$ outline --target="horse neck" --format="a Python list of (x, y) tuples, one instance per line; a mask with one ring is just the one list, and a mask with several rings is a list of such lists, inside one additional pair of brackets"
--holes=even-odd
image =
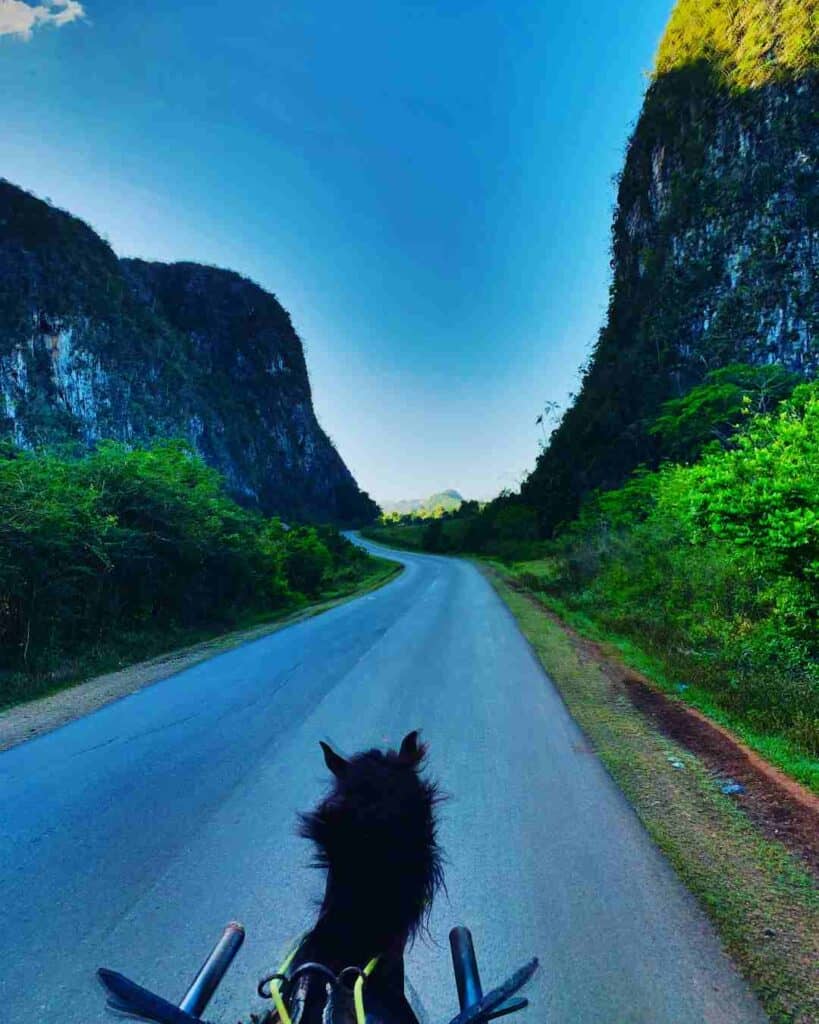
[(311, 943), (328, 964), (353, 965), (364, 966), (371, 958), (378, 957), (383, 961), (402, 962), (408, 935), (385, 935), (382, 928), (368, 916), (367, 907), (346, 902), (335, 890), (329, 875), (319, 917), (311, 933)]

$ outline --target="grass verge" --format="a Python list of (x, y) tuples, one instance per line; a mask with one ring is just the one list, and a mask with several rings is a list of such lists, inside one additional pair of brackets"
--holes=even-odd
[[(756, 992), (771, 1020), (780, 1024), (814, 1024), (819, 1018), (819, 894), (814, 877), (782, 844), (763, 837), (742, 811), (720, 792), (704, 765), (685, 749), (659, 733), (615, 686), (598, 664), (583, 658), (569, 637), (531, 597), (510, 588), (500, 571), (489, 569), (491, 581), (516, 618), (521, 629), (601, 759), (633, 805), (645, 828), (713, 919), (726, 948)], [(683, 770), (673, 767), (673, 760), (684, 765)]]
[(0, 751), (54, 729), (119, 698), (217, 655), (329, 610), (341, 604), (384, 586), (404, 570), (398, 562), (373, 556), (372, 571), (354, 582), (325, 591), (320, 601), (266, 615), (249, 616), (226, 631), (223, 624), (208, 630), (167, 632), (162, 636), (143, 637), (139, 646), (85, 661), (70, 679), (62, 680), (45, 694), (7, 704), (0, 711)]
[[(742, 715), (732, 712), (721, 705), (711, 691), (693, 682), (680, 686), (679, 676), (673, 674), (660, 658), (643, 649), (631, 639), (616, 633), (591, 617), (587, 612), (578, 610), (546, 591), (536, 590), (536, 599), (588, 639), (614, 649), (624, 664), (649, 677), (658, 688), (700, 711), (714, 721), (728, 729), (744, 743), (786, 774), (819, 795), (819, 760), (784, 735), (754, 727)], [(526, 564), (507, 567), (495, 562), (489, 562), (495, 571), (514, 577), (518, 583), (524, 583), (527, 568)]]

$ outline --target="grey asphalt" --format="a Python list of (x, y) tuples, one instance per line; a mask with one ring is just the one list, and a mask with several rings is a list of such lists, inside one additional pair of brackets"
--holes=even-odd
[(445, 1024), (456, 1008), (446, 938), (452, 924), (467, 923), (475, 936), (485, 984), (495, 983), (534, 953), (543, 961), (523, 1021), (669, 1024), (763, 1021), (764, 1015), (724, 954), (709, 923), (659, 853), (583, 738), (502, 603), (474, 566), (445, 558), (400, 554), (406, 571), (387, 588), (198, 665), (0, 756), (0, 908), (0, 1022), (88, 1024), (109, 1019), (92, 975), (99, 964), (119, 969), (169, 997), (178, 998), (225, 922), (236, 917), (249, 928), (245, 947), (206, 1016), (230, 1023), (260, 1007), (254, 982), (309, 923), (320, 880), (307, 866), (309, 852), (294, 832), (294, 814), (317, 801), (326, 777), (317, 741), (329, 737), (343, 752), (398, 741), (407, 730), (421, 726), (430, 745), (431, 768), (452, 799), (442, 808), (442, 840), (448, 856), (448, 896), (439, 899), (431, 921), (431, 941), (418, 941), (407, 959), (410, 980), (428, 1024)]

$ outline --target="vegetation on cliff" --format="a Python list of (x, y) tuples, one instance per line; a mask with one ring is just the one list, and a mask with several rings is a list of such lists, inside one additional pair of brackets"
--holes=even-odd
[(784, 77), (798, 76), (819, 65), (819, 43), (817, 39), (817, 23), (819, 19), (819, 2), (815, 0), (677, 0), (656, 59), (655, 77), (659, 78), (675, 70), (704, 61), (713, 68), (724, 82), (736, 88), (753, 88)]
[(353, 589), (373, 572), (374, 560), (331, 529), (307, 526), (287, 529), (279, 520), (239, 506), (226, 493), (223, 479), (183, 442), (165, 441), (149, 447), (129, 447), (108, 441), (87, 457), (22, 451), (7, 445), (0, 454), (0, 706), (37, 695), (92, 669), (139, 659), (210, 632), (300, 606), (328, 593)]
[[(557, 597), (569, 607), (660, 658), (670, 677), (701, 692), (759, 732), (781, 735), (810, 757), (819, 758), (819, 413), (819, 384), (801, 385), (777, 411), (755, 416), (727, 449), (715, 447), (692, 465), (666, 465), (656, 473), (638, 473), (624, 488), (600, 494), (585, 506), (581, 515), (530, 564), (518, 567), (532, 589)], [(814, 760), (809, 779), (819, 786), (819, 768)]]
[(668, 400), (648, 432), (660, 438), (664, 453), (676, 461), (688, 462), (696, 458), (710, 445), (725, 447), (748, 416), (772, 411), (791, 394), (800, 378), (777, 365), (757, 367), (740, 364), (732, 364), (707, 374), (703, 383), (695, 387), (682, 398)]

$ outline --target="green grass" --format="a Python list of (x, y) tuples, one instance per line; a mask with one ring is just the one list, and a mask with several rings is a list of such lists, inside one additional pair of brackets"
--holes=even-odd
[[(731, 800), (720, 793), (704, 765), (688, 751), (661, 735), (613, 686), (598, 664), (580, 657), (572, 641), (531, 597), (512, 589), (497, 571), (489, 573), (495, 586), (603, 762), (629, 799), (647, 830), (709, 914), (731, 956), (752, 985), (771, 1020), (779, 1024), (809, 1024), (819, 1019), (819, 893), (814, 880), (782, 844), (764, 838)], [(684, 771), (673, 768), (668, 758), (683, 762)]]
[(65, 690), (96, 676), (115, 671), (180, 650), (264, 625), (284, 624), (320, 613), (340, 603), (384, 586), (404, 570), (400, 563), (371, 555), (370, 570), (354, 579), (330, 581), (315, 601), (302, 598), (274, 611), (253, 611), (237, 617), (228, 622), (219, 622), (193, 629), (186, 629), (171, 625), (162, 628), (119, 634), (114, 641), (95, 651), (73, 658), (64, 665), (59, 678), (21, 676), (15, 688), (15, 676), (7, 676), (0, 700), (0, 711)]

